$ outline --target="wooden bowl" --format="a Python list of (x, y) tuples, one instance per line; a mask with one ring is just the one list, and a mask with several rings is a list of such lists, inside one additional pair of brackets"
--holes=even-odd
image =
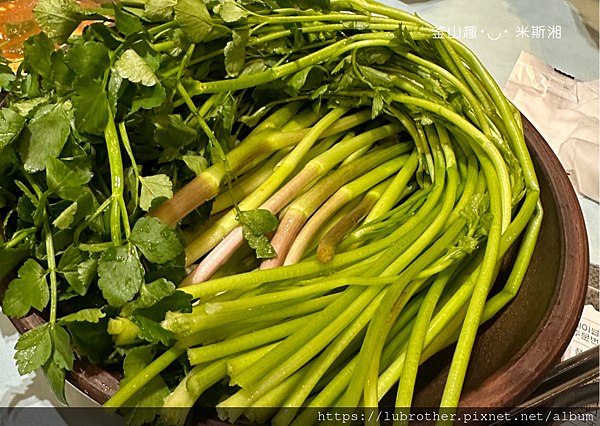
[[(560, 359), (574, 333), (583, 308), (587, 286), (589, 256), (586, 230), (579, 203), (568, 177), (552, 150), (529, 121), (523, 116), (524, 133), (536, 168), (541, 189), (541, 199), (545, 211), (543, 223), (530, 266), (517, 296), (494, 318), (480, 328), (471, 359), (461, 402), (461, 407), (513, 407), (526, 398), (537, 386)], [(91, 364), (87, 359), (77, 359), (74, 370), (67, 374), (68, 381), (101, 405), (117, 391), (120, 375)], [(415, 406), (434, 407), (439, 404), (453, 350), (451, 346), (427, 361), (420, 370)], [(45, 321), (39, 312), (34, 311), (22, 319), (10, 319), (21, 334)], [(12, 277), (8, 277), (1, 283), (0, 298), (4, 298), (4, 293)], [(505, 277), (499, 276), (495, 286), (503, 286)]]

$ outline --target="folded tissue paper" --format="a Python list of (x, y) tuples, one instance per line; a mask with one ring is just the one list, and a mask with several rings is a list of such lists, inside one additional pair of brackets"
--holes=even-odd
[(578, 194), (599, 201), (599, 130), (599, 81), (580, 81), (557, 70), (529, 53), (522, 52), (503, 91), (506, 95), (534, 125), (554, 150), (568, 174)]

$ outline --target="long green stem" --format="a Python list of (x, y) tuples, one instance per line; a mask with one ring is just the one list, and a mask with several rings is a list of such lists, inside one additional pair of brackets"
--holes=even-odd
[(110, 220), (111, 220), (111, 238), (114, 245), (121, 246), (121, 210), (123, 203), (123, 183), (124, 179), (123, 174), (123, 167), (120, 146), (120, 142), (114, 120), (112, 117), (112, 112), (109, 108), (109, 119), (104, 134), (107, 146), (111, 176), (111, 188), (112, 192)]

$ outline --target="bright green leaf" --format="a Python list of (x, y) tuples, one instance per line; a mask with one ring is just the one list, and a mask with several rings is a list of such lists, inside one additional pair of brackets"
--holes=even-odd
[(279, 222), (276, 216), (275, 216), (269, 211), (265, 209), (256, 209), (254, 210), (242, 211), (237, 219), (240, 224), (247, 226), (254, 235), (259, 235), (274, 231), (278, 228)]
[(150, 262), (162, 264), (174, 259), (183, 252), (183, 247), (179, 238), (174, 230), (157, 218), (149, 217), (143, 217), (138, 220), (132, 230), (130, 241), (136, 245)]
[(70, 206), (61, 213), (51, 224), (59, 229), (65, 229), (69, 228), (72, 224), (78, 207), (77, 202), (73, 202)]
[(140, 208), (145, 211), (149, 211), (152, 206), (153, 201), (158, 199), (165, 198), (169, 199), (173, 196), (172, 183), (168, 176), (164, 174), (153, 175), (155, 176), (140, 177), (140, 181), (142, 185), (140, 200)]
[(56, 43), (61, 44), (65, 43), (72, 33), (79, 25), (85, 16), (81, 7), (74, 0), (42, 0), (37, 4), (33, 10), (34, 17), (40, 26)]
[(115, 15), (115, 24), (118, 30), (127, 36), (129, 36), (144, 31), (144, 28), (139, 18), (136, 16), (124, 10), (122, 5), (117, 3), (118, 4), (113, 4), (113, 7)]
[[(85, 192), (84, 186), (90, 181), (93, 175), (89, 169), (79, 167), (74, 164), (70, 164), (55, 158), (49, 158), (47, 162), (47, 172), (46, 177), (48, 188), (51, 192), (66, 200), (75, 201)], [(76, 207), (73, 215), (77, 210)]]
[(175, 6), (175, 19), (179, 24), (185, 35), (188, 40), (193, 43), (200, 43), (205, 40), (213, 28), (214, 25), (205, 4), (202, 0), (179, 0)]
[(66, 330), (62, 327), (56, 325), (52, 327), (53, 331), (53, 344), (54, 348), (53, 357), (53, 361), (61, 368), (70, 371), (73, 369), (74, 356), (70, 346), (70, 337)]
[(99, 278), (98, 282), (98, 286), (102, 291), (103, 295), (111, 306), (120, 307), (132, 299), (137, 293), (143, 281), (144, 271), (142, 266), (136, 249), (132, 245), (118, 247), (111, 247), (103, 253), (98, 263), (97, 269)]
[(245, 48), (248, 41), (250, 33), (249, 30), (233, 30), (233, 40), (227, 43), (224, 50), (225, 62), (225, 67), (229, 76), (234, 77), (238, 75), (244, 68), (246, 53)]
[(20, 133), (25, 123), (25, 119), (18, 113), (8, 108), (0, 109), (0, 152), (5, 147), (16, 139)]
[(248, 12), (237, 5), (234, 1), (230, 0), (225, 0), (222, 4), (220, 8), (220, 12), (219, 13), (223, 21), (230, 23), (231, 22), (235, 22), (239, 20), (248, 16)]
[(207, 169), (208, 163), (205, 157), (198, 155), (183, 155), (178, 158), (183, 160), (189, 169), (193, 171), (197, 176)]
[(15, 346), (16, 352), (14, 357), (16, 361), (19, 374), (24, 375), (29, 373), (44, 365), (51, 356), (52, 352), (52, 341), (50, 333), (50, 328), (48, 323), (30, 330), (22, 335)]
[(73, 85), (75, 90), (75, 94), (72, 99), (76, 126), (79, 132), (97, 135), (103, 135), (109, 116), (107, 96), (101, 82), (93, 80), (89, 77), (75, 78)]
[(68, 49), (65, 57), (65, 61), (68, 67), (80, 76), (86, 76), (95, 79), (103, 75), (109, 64), (109, 60), (108, 49), (102, 43), (94, 41), (78, 41)]
[(173, 9), (177, 2), (176, 0), (148, 0), (145, 4), (145, 8), (144, 17), (151, 22), (163, 22), (172, 20), (173, 15), (174, 11)]
[(74, 313), (68, 315), (63, 317), (58, 320), (58, 324), (63, 325), (67, 323), (78, 322), (83, 322), (98, 323), (100, 319), (105, 317), (106, 315), (101, 309), (93, 308), (84, 309)]
[(28, 124), (29, 134), (21, 141), (20, 148), (25, 170), (31, 173), (46, 169), (46, 160), (50, 158), (54, 159), (58, 157), (64, 146), (70, 133), (70, 123), (61, 104), (43, 106), (38, 110), (33, 118)]
[(159, 82), (155, 74), (146, 61), (133, 49), (127, 49), (115, 63), (115, 69), (120, 76), (134, 83), (139, 83), (146, 86), (153, 86)]
[(32, 307), (39, 310), (44, 309), (49, 300), (49, 292), (45, 269), (40, 266), (34, 259), (28, 259), (18, 271), (19, 278), (15, 279), (10, 283), (3, 302), (3, 310), (6, 315), (13, 317), (22, 317), (26, 315)]

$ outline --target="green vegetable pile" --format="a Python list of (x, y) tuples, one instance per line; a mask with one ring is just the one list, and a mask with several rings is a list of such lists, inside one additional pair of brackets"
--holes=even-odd
[[(71, 0), (42, 0), (33, 11), (44, 32), (25, 41), (23, 60), (15, 76), (5, 60), (0, 63), (0, 84), (6, 95), (0, 117), (0, 215), (3, 219), (0, 277), (18, 269), (5, 294), (2, 311), (10, 317), (24, 317), (32, 308), (43, 312), (48, 323), (24, 333), (16, 345), (16, 362), (21, 375), (41, 367), (58, 397), (64, 402), (64, 380), (76, 356), (124, 373), (119, 390), (104, 406), (119, 410), (131, 425), (156, 421), (183, 426), (192, 406), (216, 406), (219, 417), (233, 422), (242, 417), (279, 426), (313, 424), (318, 420), (312, 407), (343, 407), (351, 412), (373, 409), (397, 383), (396, 411), (409, 413), (419, 365), (442, 349), (457, 342), (441, 405), (449, 414), (456, 410), (478, 325), (491, 318), (516, 295), (531, 258), (543, 216), (535, 173), (525, 142), (519, 114), (470, 50), (418, 17), (366, 0), (124, 0), (85, 10)], [(504, 288), (487, 299), (506, 251), (521, 237), (521, 244)], [(91, 21), (80, 36), (71, 35), (82, 21)]]

